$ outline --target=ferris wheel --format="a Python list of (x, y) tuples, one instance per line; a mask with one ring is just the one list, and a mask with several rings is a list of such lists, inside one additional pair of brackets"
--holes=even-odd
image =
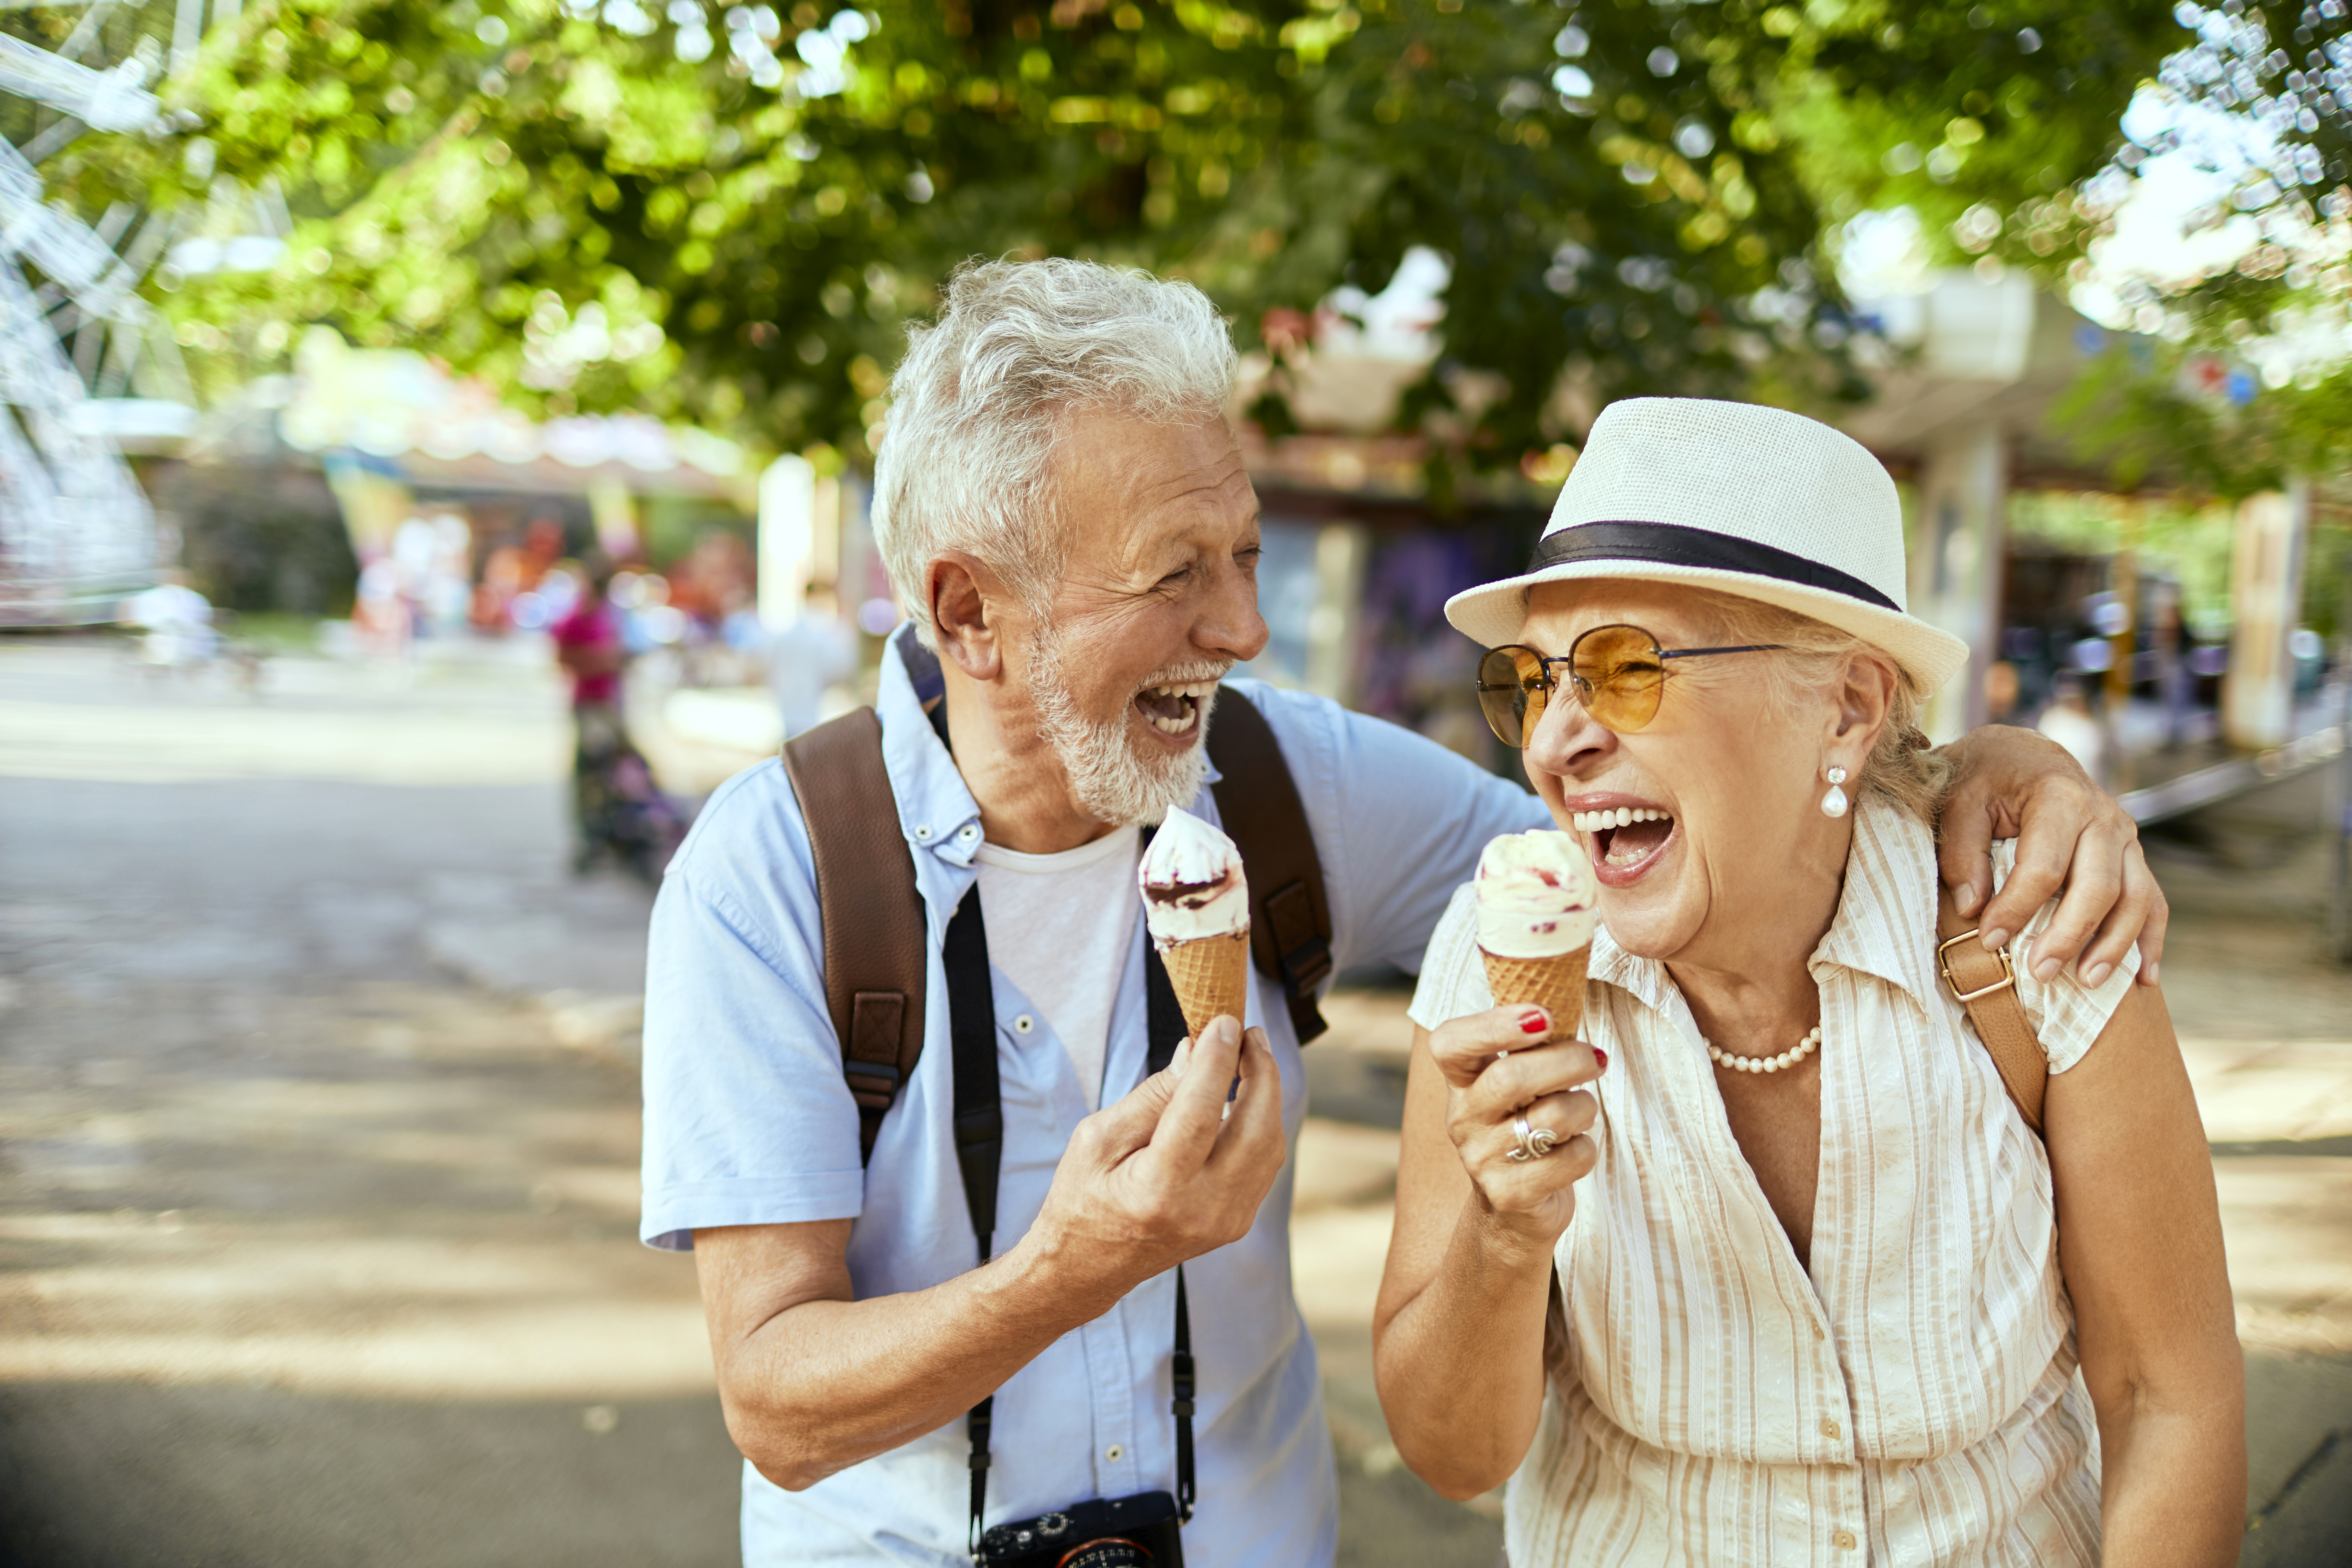
[[(0, 11), (80, 15), (54, 46), (0, 31), (0, 110), (16, 109), (0, 125), (23, 134), (21, 146), (0, 135), (0, 625), (110, 619), (116, 597), (155, 580), (157, 521), (121, 450), (125, 433), (183, 433), (194, 423), (194, 395), (169, 325), (139, 296), (139, 288), (172, 244), (180, 216), (121, 205), (91, 220), (48, 196), (37, 165), (85, 136), (117, 136), (149, 132), (164, 114), (149, 85), (165, 64), (192, 53), (204, 33), (204, 0), (177, 0), (165, 38), (165, 18), (142, 15), (152, 0), (0, 0)], [(234, 17), (236, 0), (213, 0), (215, 23)]]

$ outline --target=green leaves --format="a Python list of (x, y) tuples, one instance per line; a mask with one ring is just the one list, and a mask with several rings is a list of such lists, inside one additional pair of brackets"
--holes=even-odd
[(830, 441), (856, 457), (879, 415), (880, 377), (944, 273), (971, 255), (1075, 253), (1194, 279), (1231, 312), (1245, 345), (1268, 347), (1263, 321), (1296, 321), (1343, 283), (1377, 292), (1417, 244), (1448, 256), (1443, 358), (1401, 411), (1457, 460), (1507, 466), (1551, 446), (1605, 398), (1633, 392), (1727, 392), (1811, 402), (1860, 393), (1843, 353), (1853, 331), (1820, 247), (1824, 216), (1896, 198), (1920, 203), (1938, 233), (1977, 205), (1998, 210), (2000, 254), (2063, 262), (2074, 230), (2021, 216), (2105, 163), (2125, 100), (2179, 29), (2148, 0), (2080, 14), (2053, 5), (1815, 5), (1340, 0), (876, 0), (868, 10), (585, 0), (262, 0), (165, 90), (196, 123), (77, 179), (141, 188), (151, 201), (199, 199), (187, 153), (202, 140), (215, 179), (280, 183), (300, 226), (276, 276), (189, 279), (170, 308), (219, 323), (331, 321), (358, 342), (421, 346), (545, 409), (624, 406), (710, 422), (780, 447)]

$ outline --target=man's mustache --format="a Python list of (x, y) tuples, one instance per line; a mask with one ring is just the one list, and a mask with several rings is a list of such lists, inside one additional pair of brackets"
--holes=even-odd
[(1233, 660), (1222, 661), (1206, 661), (1166, 667), (1139, 682), (1131, 696), (1161, 687), (1221, 681), (1234, 667)]

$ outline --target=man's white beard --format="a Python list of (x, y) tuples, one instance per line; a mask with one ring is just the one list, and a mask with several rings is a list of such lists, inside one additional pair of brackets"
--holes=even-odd
[[(1068, 682), (1063, 642), (1048, 625), (1031, 641), (1032, 689), (1045, 734), (1066, 770), (1077, 802), (1090, 816), (1117, 826), (1142, 826), (1160, 822), (1170, 808), (1190, 805), (1202, 789), (1209, 767), (1204, 740), (1215, 693), (1199, 700), (1194, 744), (1175, 756), (1144, 752), (1131, 738), (1129, 728), (1134, 691), (1108, 720), (1094, 720), (1082, 711)], [(1218, 680), (1231, 668), (1231, 663), (1204, 661), (1169, 668), (1154, 674), (1137, 689)]]

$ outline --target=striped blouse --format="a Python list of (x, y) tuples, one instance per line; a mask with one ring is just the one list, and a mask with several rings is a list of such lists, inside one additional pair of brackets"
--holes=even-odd
[[(1930, 830), (1889, 804), (1870, 799), (1860, 808), (1840, 909), (1809, 963), (1821, 994), (1821, 1152), (1810, 1270), (1801, 1264), (1735, 1142), (1695, 1019), (1663, 966), (1595, 938), (1582, 1037), (1610, 1051), (1612, 1069), (1597, 1086), (1599, 1160), (1555, 1254), (1570, 1331), (1566, 1362), (1554, 1367), (1538, 1432), (1507, 1493), (1507, 1535), (1511, 1568), (1601, 1568), (1613, 1564), (2095, 1564), (2100, 1550), (2097, 1439), (2059, 1265), (2049, 1164), (1935, 967), (1935, 856)], [(2137, 954), (2094, 991), (2067, 973), (2043, 986), (2021, 969), (2018, 990), (2056, 1072), (2079, 1061), (2128, 992)], [(1426, 1027), (1493, 1005), (1474, 947), (1475, 913), (1465, 887), (1435, 932), (1411, 1015)], [(2006, 877), (2013, 847), (1996, 846), (1996, 877)]]

